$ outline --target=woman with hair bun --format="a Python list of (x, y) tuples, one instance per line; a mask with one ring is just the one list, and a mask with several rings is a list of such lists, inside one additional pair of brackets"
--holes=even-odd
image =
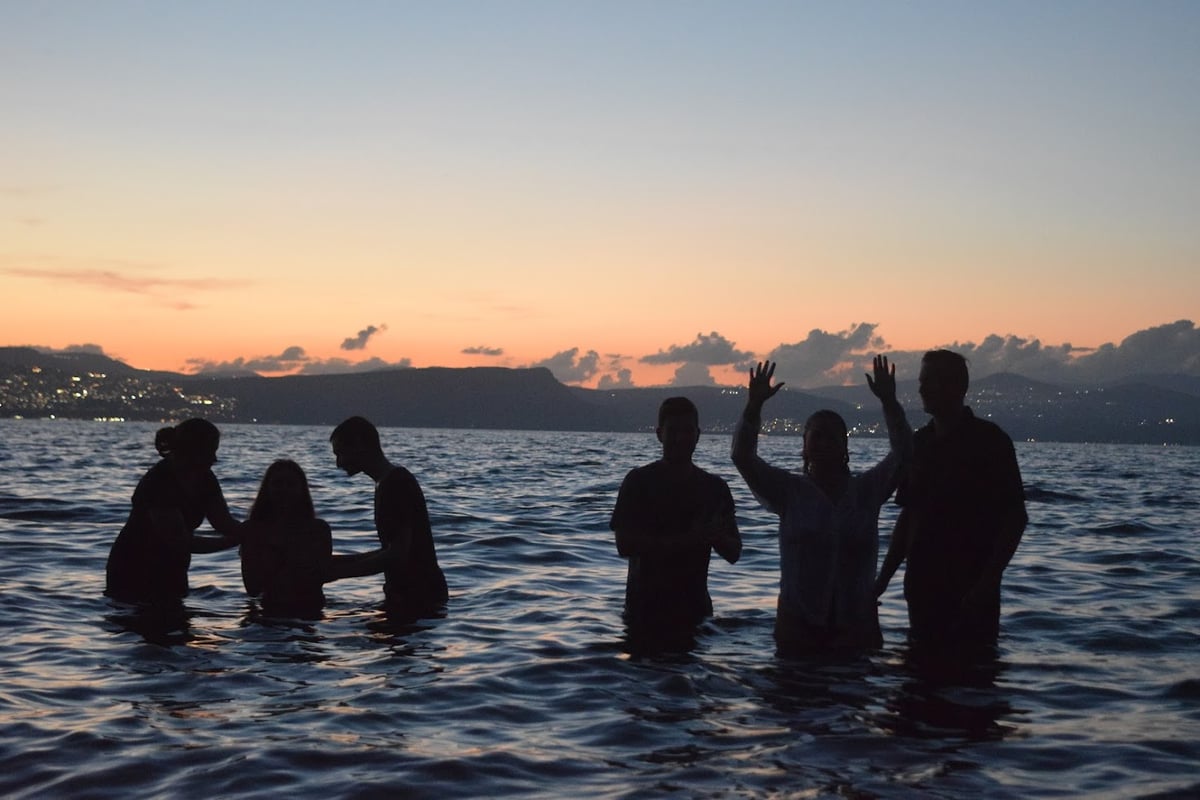
[[(177, 600), (188, 594), (187, 573), (192, 553), (209, 553), (238, 545), (240, 523), (232, 517), (212, 468), (219, 444), (219, 431), (211, 422), (194, 417), (175, 426), (160, 429), (155, 435), (155, 446), (162, 459), (140, 479), (132, 497), (132, 506), (128, 519), (111, 548), (106, 567), (106, 595), (123, 602), (144, 603)], [(201, 536), (194, 533), (206, 518), (219, 536)]]

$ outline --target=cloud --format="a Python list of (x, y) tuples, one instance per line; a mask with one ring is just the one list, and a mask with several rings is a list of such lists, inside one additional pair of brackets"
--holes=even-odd
[(462, 349), (461, 353), (465, 355), (481, 355), (491, 357), (498, 357), (504, 354), (503, 348), (494, 348), (481, 345)]
[(239, 357), (229, 361), (217, 362), (200, 358), (190, 358), (185, 362), (190, 370), (196, 374), (239, 372), (273, 373), (290, 372), (294, 371), (310, 361), (304, 349), (299, 346), (292, 346), (283, 350), (280, 354), (247, 358)]
[(179, 310), (190, 310), (197, 306), (189, 300), (180, 298), (180, 293), (191, 294), (242, 288), (251, 285), (251, 281), (210, 278), (181, 279), (132, 274), (128, 270), (158, 269), (154, 267), (113, 262), (116, 268), (109, 269), (87, 268), (56, 268), (10, 267), (0, 268), (0, 274), (58, 283), (65, 283), (108, 291), (144, 295)]
[(578, 347), (574, 347), (567, 350), (561, 351), (550, 357), (530, 364), (530, 368), (544, 367), (549, 369), (556, 378), (563, 383), (578, 383), (588, 380), (598, 372), (599, 354), (592, 349), (580, 356)]
[(102, 346), (92, 343), (86, 343), (82, 344), (72, 344), (65, 347), (61, 352), (70, 353), (84, 353), (103, 356), (106, 355)]
[(341, 358), (318, 359), (310, 357), (301, 346), (291, 346), (277, 355), (260, 356), (249, 358), (239, 357), (229, 361), (216, 362), (199, 358), (187, 359), (188, 368), (195, 374), (247, 372), (274, 374), (335, 374), (399, 368), (412, 368), (411, 359), (405, 358), (395, 362), (389, 362), (379, 358), (372, 358), (354, 362)]
[(840, 384), (853, 374), (860, 371), (864, 358), (868, 358), (876, 352), (885, 352), (886, 344), (882, 338), (875, 335), (876, 323), (855, 323), (845, 330), (833, 333), (817, 329), (812, 329), (804, 340), (791, 344), (781, 344), (768, 354), (767, 359), (777, 362), (776, 376), (795, 387)]
[(630, 369), (626, 368), (621, 368), (612, 373), (607, 373), (601, 376), (598, 383), (597, 388), (601, 390), (632, 388), (634, 385), (632, 381), (632, 373)]
[(356, 336), (344, 340), (339, 347), (343, 350), (361, 350), (365, 348), (370, 338), (377, 333), (388, 330), (386, 324), (379, 325), (381, 326), (369, 325), (358, 332)]
[(406, 357), (395, 362), (389, 362), (376, 356), (362, 361), (353, 362), (340, 358), (333, 358), (322, 360), (313, 360), (306, 363), (300, 370), (300, 374), (340, 374), (395, 369), (407, 369), (412, 367), (412, 360)]
[(1116, 345), (1107, 343), (1086, 355), (1080, 356), (1071, 366), (1072, 379), (1103, 382), (1118, 377), (1157, 373), (1180, 373), (1200, 377), (1200, 332), (1191, 320), (1180, 320), (1133, 333)]
[(657, 353), (641, 357), (640, 362), (648, 364), (674, 364), (693, 363), (710, 366), (733, 365), (746, 365), (755, 358), (752, 353), (736, 350), (733, 343), (715, 331), (707, 335), (698, 332), (694, 341), (685, 345), (673, 345), (666, 350), (661, 350)]
[(680, 365), (676, 370), (674, 376), (668, 385), (679, 387), (716, 385), (707, 365), (694, 362), (690, 362)]

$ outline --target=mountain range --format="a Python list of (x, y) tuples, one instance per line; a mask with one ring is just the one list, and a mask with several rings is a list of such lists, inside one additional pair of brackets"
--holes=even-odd
[[(383, 426), (590, 431), (642, 431), (654, 429), (658, 404), (667, 396), (686, 395), (698, 405), (704, 430), (716, 433), (730, 431), (744, 404), (744, 387), (655, 387), (600, 390), (564, 385), (546, 368), (512, 369), (499, 367), (394, 369), (353, 373), (275, 377), (190, 375), (139, 369), (94, 352), (48, 352), (26, 347), (0, 347), (0, 417), (39, 417), (167, 420), (202, 415), (219, 422), (332, 425), (349, 415), (360, 414)], [(1016, 440), (1200, 445), (1200, 377), (1183, 374), (1145, 375), (1096, 386), (1058, 386), (1003, 372), (973, 380), (968, 401), (977, 414), (996, 421)], [(830, 407), (844, 416), (855, 435), (881, 435), (879, 404), (864, 385), (798, 390), (786, 387), (767, 405), (768, 431), (793, 434), (812, 411)], [(902, 381), (897, 391), (914, 426), (925, 423), (914, 381)]]

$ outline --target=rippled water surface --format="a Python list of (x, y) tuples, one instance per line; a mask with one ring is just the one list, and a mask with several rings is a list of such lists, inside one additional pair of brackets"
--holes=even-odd
[[(152, 425), (0, 420), (0, 665), (0, 794), (9, 797), (100, 796), (245, 797), (847, 797), (858, 798), (1195, 797), (1200, 788), (1200, 448), (1019, 444), (1032, 524), (1006, 576), (1000, 657), (995, 663), (950, 675), (912, 663), (905, 645), (906, 619), (898, 575), (882, 604), (885, 648), (859, 660), (775, 660), (771, 632), (778, 569), (773, 518), (758, 508), (727, 460), (727, 437), (703, 439), (696, 461), (731, 481), (746, 547), (739, 565), (714, 560), (710, 580), (716, 613), (688, 655), (637, 658), (625, 651), (619, 617), (625, 572), (606, 525), (619, 482), (630, 467), (657, 457), (653, 435), (385, 429), (385, 450), (415, 473), (426, 492), (451, 599), (446, 617), (407, 627), (384, 616), (377, 577), (330, 583), (324, 618), (307, 622), (262, 619), (243, 595), (235, 551), (195, 556), (184, 617), (165, 619), (139, 617), (103, 598), (104, 562), (139, 476), (154, 462)], [(227, 426), (216, 471), (235, 514), (244, 515), (269, 461), (292, 456), (308, 470), (319, 512), (332, 524), (339, 553), (373, 548), (370, 481), (336, 473), (323, 428)], [(797, 467), (798, 440), (771, 437), (760, 446), (768, 461)], [(851, 459), (861, 468), (882, 454), (882, 442), (855, 440)]]

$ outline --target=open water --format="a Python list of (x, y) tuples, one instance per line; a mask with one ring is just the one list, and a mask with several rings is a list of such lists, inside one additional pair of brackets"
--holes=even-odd
[[(451, 599), (446, 617), (404, 627), (383, 615), (378, 577), (330, 583), (324, 618), (308, 622), (263, 619), (242, 593), (236, 551), (194, 556), (185, 617), (162, 622), (137, 616), (103, 597), (105, 559), (138, 478), (154, 462), (153, 425), (0, 420), (0, 795), (8, 797), (735, 797), (866, 798), (1197, 797), (1200, 788), (1200, 448), (1019, 444), (1032, 524), (1005, 578), (1003, 631), (996, 662), (952, 673), (914, 665), (905, 646), (906, 618), (898, 574), (881, 607), (886, 646), (867, 658), (786, 662), (774, 658), (771, 631), (778, 570), (774, 518), (757, 507), (728, 461), (728, 437), (703, 438), (696, 461), (730, 480), (746, 545), (736, 567), (714, 558), (709, 584), (717, 613), (687, 655), (643, 657), (628, 654), (619, 617), (625, 571), (606, 525), (619, 482), (629, 468), (658, 456), (653, 435), (387, 429), (384, 449), (416, 474), (426, 492)], [(236, 515), (245, 515), (265, 466), (276, 457), (295, 457), (308, 471), (319, 513), (332, 523), (339, 553), (373, 548), (370, 480), (336, 473), (323, 428), (226, 425), (216, 471)], [(798, 468), (798, 439), (768, 438), (760, 450), (773, 463)], [(881, 456), (883, 441), (852, 440), (852, 464), (861, 468)]]

